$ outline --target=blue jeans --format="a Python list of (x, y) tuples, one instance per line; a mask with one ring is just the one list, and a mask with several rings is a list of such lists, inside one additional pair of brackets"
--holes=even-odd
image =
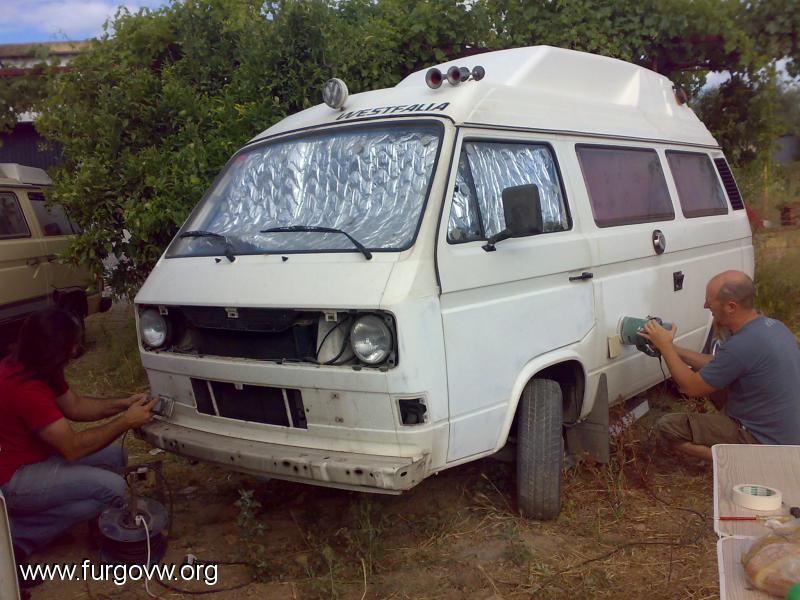
[(74, 462), (68, 462), (58, 454), (43, 461), (20, 467), (2, 488), (8, 508), (13, 544), (28, 555), (44, 546), (61, 533), (76, 524), (95, 518), (109, 505), (119, 505), (123, 502), (126, 484), (122, 476), (112, 471), (121, 469), (127, 462), (126, 453), (120, 445), (115, 444)]

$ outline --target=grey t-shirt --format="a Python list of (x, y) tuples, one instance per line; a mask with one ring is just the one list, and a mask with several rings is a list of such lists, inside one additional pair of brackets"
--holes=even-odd
[(782, 322), (761, 315), (748, 323), (719, 348), (713, 360), (700, 370), (700, 375), (705, 382), (718, 389), (728, 388), (727, 413), (742, 423), (762, 444), (800, 444), (800, 349), (793, 333)]

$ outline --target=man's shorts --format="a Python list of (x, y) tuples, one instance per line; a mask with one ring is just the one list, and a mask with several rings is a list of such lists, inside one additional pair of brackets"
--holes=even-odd
[(687, 442), (710, 447), (716, 444), (758, 444), (758, 440), (746, 429), (739, 423), (723, 413), (673, 413), (662, 416), (656, 423), (656, 429), (665, 441), (671, 444), (675, 444)]

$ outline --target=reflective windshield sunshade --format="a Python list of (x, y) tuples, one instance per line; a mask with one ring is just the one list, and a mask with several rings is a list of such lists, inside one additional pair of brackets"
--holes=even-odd
[[(236, 254), (303, 251), (354, 251), (354, 246), (345, 236), (334, 233), (306, 232), (283, 232), (259, 233), (264, 229), (294, 226), (315, 226), (342, 229), (369, 249), (400, 250), (409, 247), (415, 235), (433, 171), (440, 139), (440, 126), (421, 125), (342, 129), (255, 146), (236, 156), (184, 229), (208, 231), (226, 236)], [(220, 254), (222, 244), (212, 239), (192, 237), (175, 240), (169, 254), (175, 256)]]

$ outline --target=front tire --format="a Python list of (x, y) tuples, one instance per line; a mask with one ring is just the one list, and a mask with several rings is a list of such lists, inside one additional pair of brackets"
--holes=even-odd
[(555, 519), (561, 510), (560, 491), (564, 452), (564, 444), (562, 432), (563, 408), (561, 388), (556, 381), (547, 379), (533, 379), (526, 385), (521, 398), (518, 417), (517, 470), (517, 498), (519, 511), (524, 517), (543, 520)]

